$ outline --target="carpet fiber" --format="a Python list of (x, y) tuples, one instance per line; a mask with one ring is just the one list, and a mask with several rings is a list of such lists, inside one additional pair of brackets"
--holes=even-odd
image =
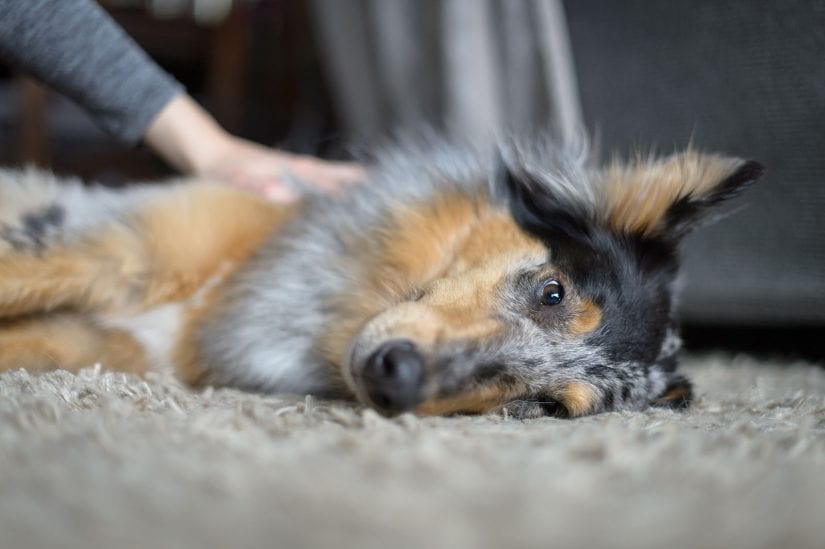
[(813, 365), (758, 362), (747, 357), (705, 356), (685, 359), (686, 371), (696, 382), (699, 399), (687, 414), (655, 409), (641, 413), (616, 413), (574, 420), (548, 419), (521, 421), (501, 416), (385, 419), (370, 410), (308, 398), (255, 395), (224, 389), (194, 393), (163, 376), (137, 377), (89, 369), (75, 375), (58, 371), (37, 376), (21, 371), (0, 375), (0, 547), (119, 547), (451, 547), (825, 547), (825, 370)]

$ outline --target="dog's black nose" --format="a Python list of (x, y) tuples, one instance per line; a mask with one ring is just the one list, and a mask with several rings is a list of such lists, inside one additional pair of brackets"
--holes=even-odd
[(382, 344), (367, 360), (364, 372), (365, 389), (372, 402), (383, 411), (390, 413), (397, 413), (413, 409), (420, 402), (420, 391), (424, 377), (424, 360), (411, 341), (397, 340)]

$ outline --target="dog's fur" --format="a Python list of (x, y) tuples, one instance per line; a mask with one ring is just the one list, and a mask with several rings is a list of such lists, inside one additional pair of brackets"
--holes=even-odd
[[(734, 194), (762, 173), (759, 164), (689, 151), (660, 160), (642, 159), (597, 170), (588, 164), (585, 153), (547, 146), (501, 146), (498, 155), (481, 155), (451, 144), (385, 152), (365, 183), (340, 196), (310, 196), (297, 205), (274, 205), (226, 186), (194, 180), (116, 190), (91, 187), (36, 171), (0, 171), (0, 369), (81, 368), (95, 363), (132, 372), (169, 367), (188, 383), (230, 385), (250, 389), (354, 398), (388, 413), (411, 410), (421, 414), (478, 413), (504, 408), (521, 416), (572, 416), (657, 405), (684, 407), (692, 397), (689, 381), (675, 372), (679, 342), (672, 313), (678, 243), (710, 207)], [(388, 344), (396, 358), (385, 358)]]

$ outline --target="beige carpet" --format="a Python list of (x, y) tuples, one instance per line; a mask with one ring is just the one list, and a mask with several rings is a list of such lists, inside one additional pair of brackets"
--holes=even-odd
[(693, 410), (683, 414), (663, 410), (605, 415), (584, 419), (519, 421), (498, 416), (419, 419), (407, 415), (390, 421), (368, 411), (309, 398), (265, 397), (225, 389), (193, 394), (169, 379), (155, 376), (145, 379), (89, 369), (76, 376), (60, 371), (36, 377), (21, 371), (0, 375), (0, 548), (37, 547), (413, 547), (708, 547), (825, 547), (825, 369), (799, 363), (780, 368), (746, 358), (689, 358), (687, 371), (697, 383), (700, 398)]

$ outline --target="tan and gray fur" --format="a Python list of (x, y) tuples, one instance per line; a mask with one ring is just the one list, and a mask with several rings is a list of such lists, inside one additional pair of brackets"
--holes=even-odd
[(337, 197), (309, 195), (297, 205), (279, 206), (219, 184), (191, 179), (114, 191), (34, 170), (0, 171), (0, 368), (77, 369), (94, 364), (134, 372), (166, 367), (191, 384), (231, 385), (251, 390), (304, 393), (356, 399), (389, 414), (409, 410), (422, 414), (479, 413), (506, 408), (519, 416), (572, 416), (655, 405), (684, 406), (691, 399), (690, 382), (676, 372), (676, 354), (680, 346), (672, 312), (679, 243), (709, 208), (735, 194), (762, 173), (759, 164), (689, 151), (662, 159), (647, 158), (600, 168), (590, 165), (583, 147), (562, 149), (544, 141), (501, 145), (496, 154), (481, 154), (469, 148), (436, 140), (381, 152), (364, 183)]

